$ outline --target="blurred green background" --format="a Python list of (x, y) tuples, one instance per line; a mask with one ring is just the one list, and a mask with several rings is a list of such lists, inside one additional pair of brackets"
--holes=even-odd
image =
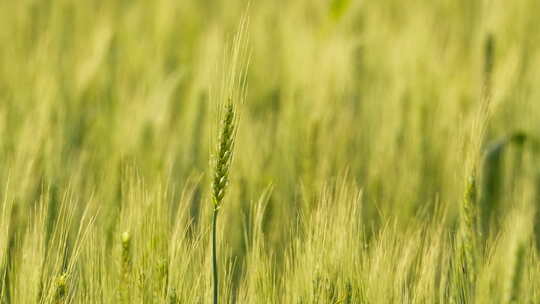
[[(538, 134), (540, 127), (540, 67), (539, 0), (499, 1), (429, 0), (411, 1), (331, 0), (259, 1), (216, 1), (160, 0), (150, 1), (0, 0), (0, 194), (2, 198), (2, 303), (44, 303), (55, 300), (57, 276), (67, 273), (69, 289), (63, 301), (78, 303), (117, 302), (119, 298), (128, 303), (207, 303), (210, 278), (197, 275), (209, 272), (207, 238), (209, 211), (209, 144), (214, 128), (212, 89), (220, 78), (220, 61), (245, 11), (249, 16), (248, 36), (252, 56), (248, 74), (248, 97), (242, 108), (230, 186), (221, 224), (225, 299), (242, 303), (337, 303), (342, 298), (352, 303), (446, 303), (444, 266), (448, 264), (468, 174), (467, 162), (476, 163), (480, 239), (484, 240), (476, 302), (504, 303), (510, 288), (494, 279), (512, 272), (512, 252), (503, 250), (525, 238), (528, 274), (519, 304), (539, 301), (538, 216), (540, 181)], [(122, 280), (120, 234), (128, 230), (132, 238), (130, 263), (134, 279)], [(473, 127), (486, 99), (492, 102), (484, 136), (479, 138)], [(335, 291), (313, 292), (318, 271), (337, 283)], [(397, 269), (404, 277), (378, 270), (379, 263), (384, 270)], [(412, 263), (401, 255), (410, 245)], [(474, 152), (474, 139), (480, 143), (477, 157)], [(320, 270), (313, 263), (326, 260)], [(323, 247), (337, 252), (322, 254)], [(421, 239), (428, 243), (413, 249)], [(257, 217), (261, 203), (265, 213)]]

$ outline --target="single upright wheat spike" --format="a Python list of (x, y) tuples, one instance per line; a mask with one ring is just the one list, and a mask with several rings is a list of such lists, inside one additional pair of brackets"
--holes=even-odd
[(236, 128), (236, 116), (234, 104), (229, 100), (225, 107), (225, 112), (222, 123), (222, 127), (218, 145), (217, 158), (215, 161), (215, 172), (213, 182), (213, 199), (214, 207), (216, 210), (220, 208), (223, 200), (228, 182), (229, 174), (229, 170), (232, 158)]
[(234, 38), (232, 45), (226, 50), (223, 62), (223, 73), (216, 100), (218, 107), (218, 120), (219, 130), (215, 132), (218, 136), (217, 141), (211, 146), (214, 148), (212, 160), (212, 166), (213, 173), (211, 177), (212, 189), (213, 216), (212, 223), (212, 261), (213, 283), (213, 303), (218, 304), (219, 288), (217, 254), (217, 221), (218, 213), (223, 203), (227, 188), (229, 179), (229, 171), (233, 158), (235, 141), (239, 118), (237, 106), (243, 103), (246, 97), (247, 87), (247, 70), (250, 58), (247, 37), (248, 9), (241, 20), (239, 28)]
[(224, 111), (221, 126), (221, 132), (219, 138), (214, 168), (215, 170), (212, 183), (213, 193), (213, 202), (214, 208), (213, 213), (212, 236), (212, 252), (213, 274), (214, 288), (213, 293), (214, 303), (218, 304), (218, 288), (219, 288), (217, 263), (216, 232), (217, 220), (218, 212), (223, 202), (229, 178), (229, 170), (232, 159), (234, 144), (236, 133), (237, 119), (235, 107), (230, 98), (222, 110)]

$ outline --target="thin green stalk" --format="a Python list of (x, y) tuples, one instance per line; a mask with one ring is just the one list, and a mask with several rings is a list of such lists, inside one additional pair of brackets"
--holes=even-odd
[(217, 225), (218, 209), (214, 209), (213, 214), (212, 238), (212, 254), (213, 276), (213, 303), (218, 304), (218, 284), (219, 286), (218, 275), (217, 255), (216, 236), (217, 231), (216, 227)]

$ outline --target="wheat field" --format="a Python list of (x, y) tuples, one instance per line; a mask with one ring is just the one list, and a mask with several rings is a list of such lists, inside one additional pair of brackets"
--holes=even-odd
[(0, 304), (39, 303), (282, 303), (286, 304), (419, 303), (540, 303), (540, 25), (538, 0), (414, 0), (250, 0), (0, 0)]

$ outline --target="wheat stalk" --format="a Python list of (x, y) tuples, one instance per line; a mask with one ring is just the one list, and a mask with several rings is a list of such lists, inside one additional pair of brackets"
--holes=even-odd
[(217, 256), (217, 222), (219, 211), (223, 203), (229, 181), (229, 173), (234, 153), (234, 148), (239, 118), (237, 105), (243, 103), (246, 97), (246, 80), (247, 68), (249, 64), (249, 57), (246, 34), (247, 32), (247, 14), (245, 14), (242, 19), (237, 33), (234, 39), (230, 53), (230, 58), (224, 57), (224, 72), (220, 90), (218, 113), (218, 119), (220, 126), (219, 134), (213, 159), (212, 198), (213, 205), (212, 226), (212, 263), (213, 285), (213, 303), (217, 304), (219, 300), (219, 278)]
[(217, 221), (219, 209), (222, 205), (228, 184), (229, 176), (229, 171), (232, 159), (234, 149), (234, 142), (236, 134), (236, 111), (231, 99), (225, 106), (225, 114), (222, 123), (222, 129), (219, 142), (217, 154), (217, 159), (215, 163), (215, 171), (212, 184), (213, 194), (213, 201), (212, 238), (212, 256), (213, 274), (214, 288), (213, 293), (214, 303), (218, 303), (218, 289), (219, 285), (217, 257)]

